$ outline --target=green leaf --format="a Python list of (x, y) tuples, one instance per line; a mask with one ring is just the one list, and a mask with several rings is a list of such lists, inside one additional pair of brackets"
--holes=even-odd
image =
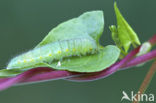
[(138, 37), (137, 36), (137, 35), (127, 22), (122, 15), (119, 10), (117, 6), (116, 1), (114, 4), (115, 14), (116, 12), (117, 25), (118, 37), (121, 43), (121, 44), (124, 48), (126, 52), (127, 52), (130, 47), (131, 43), (135, 48), (136, 45), (140, 45), (140, 42)]
[(24, 71), (22, 71), (18, 69), (13, 69), (9, 70), (7, 69), (4, 69), (0, 70), (0, 78), (9, 77), (15, 76), (23, 72)]
[(93, 55), (78, 57), (74, 57), (70, 58), (60, 61), (61, 64), (62, 65), (58, 66), (58, 62), (53, 63), (52, 62), (51, 67), (56, 69), (59, 70), (65, 70), (77, 72), (97, 72), (105, 69), (110, 66), (116, 62), (120, 54), (120, 48), (119, 50), (116, 46), (110, 45), (109, 45), (105, 47), (100, 50), (99, 53)]
[(90, 36), (99, 43), (99, 39), (102, 34), (104, 26), (104, 22), (103, 11), (90, 11), (92, 12), (87, 12), (78, 17), (67, 21), (60, 24), (49, 32), (47, 36), (37, 45), (37, 47), (42, 46), (46, 44), (60, 40), (64, 40), (68, 39), (86, 37)]
[[(69, 40), (74, 38), (78, 38), (91, 37), (95, 40), (97, 44), (101, 47), (99, 44), (99, 39), (102, 34), (104, 27), (104, 21), (103, 12), (101, 11), (90, 11), (92, 12), (87, 12), (83, 14), (76, 18), (72, 19), (60, 24), (55, 28), (51, 30), (48, 34), (37, 46), (38, 47), (60, 40), (64, 40), (68, 39)], [(94, 72), (102, 70), (108, 67), (114, 63), (118, 59), (120, 52), (120, 50), (115, 46), (108, 46), (104, 48), (98, 53), (93, 55), (89, 55), (80, 57), (72, 57), (65, 59), (61, 60), (61, 66), (58, 66), (58, 61), (51, 64), (45, 64), (53, 68), (59, 70), (65, 70), (77, 72)]]

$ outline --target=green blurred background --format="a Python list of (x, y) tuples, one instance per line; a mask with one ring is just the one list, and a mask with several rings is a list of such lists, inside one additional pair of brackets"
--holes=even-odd
[[(84, 12), (92, 10), (103, 10), (105, 15), (105, 27), (103, 35), (100, 42), (104, 45), (112, 44), (113, 42), (111, 39), (110, 32), (108, 26), (116, 23), (113, 7), (114, 0), (0, 0), (0, 68), (5, 68), (6, 65), (11, 57), (28, 50), (32, 48), (43, 39), (44, 36), (54, 27), (60, 23), (67, 20), (78, 16)], [(123, 71), (118, 72), (106, 78), (97, 81), (80, 83), (75, 82), (71, 82), (63, 80), (52, 81), (34, 84), (19, 86), (12, 87), (4, 91), (0, 92), (0, 103), (120, 103), (121, 98), (123, 89), (129, 94), (131, 90), (132, 91), (137, 92), (137, 91), (147, 72), (152, 62), (148, 62), (147, 64), (141, 67), (136, 67)], [(149, 39), (156, 31), (155, 27), (156, 23), (155, 19), (156, 17), (156, 0), (117, 0), (118, 5), (123, 15), (129, 23), (134, 29), (137, 32), (140, 39), (143, 42)], [(156, 95), (156, 75), (152, 81), (146, 93), (152, 93)], [(123, 103), (129, 103), (131, 102), (123, 101)]]

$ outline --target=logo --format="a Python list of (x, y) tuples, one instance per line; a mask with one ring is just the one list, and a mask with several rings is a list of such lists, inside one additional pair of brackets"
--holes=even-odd
[(124, 100), (131, 101), (136, 101), (141, 102), (142, 101), (153, 102), (154, 100), (154, 94), (150, 93), (152, 94), (142, 94), (139, 92), (135, 94), (134, 91), (131, 91), (130, 94), (128, 94), (124, 91), (122, 91), (122, 95), (123, 95), (121, 99), (121, 101), (126, 101)]

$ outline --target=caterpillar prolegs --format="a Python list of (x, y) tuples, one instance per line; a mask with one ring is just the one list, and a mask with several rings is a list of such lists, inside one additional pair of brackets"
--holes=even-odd
[(34, 67), (35, 64), (44, 63), (44, 62), (48, 63), (52, 63), (55, 60), (60, 60), (65, 57), (75, 56), (79, 56), (89, 54), (93, 54), (98, 51), (98, 46), (95, 41), (94, 39), (90, 38), (76, 38), (74, 39), (64, 40), (53, 42), (37, 48), (35, 48), (14, 58), (10, 61), (7, 67), (7, 69), (22, 68), (29, 68)]

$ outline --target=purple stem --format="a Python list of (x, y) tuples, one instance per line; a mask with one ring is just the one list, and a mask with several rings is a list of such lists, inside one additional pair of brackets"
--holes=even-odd
[[(137, 54), (139, 50), (139, 46), (137, 49), (135, 49), (131, 52), (123, 59), (121, 61), (114, 64), (110, 67), (100, 72), (90, 73), (74, 73), (66, 71), (55, 71), (49, 68), (37, 68), (29, 70), (15, 77), (10, 78), (6, 78), (0, 79), (0, 90), (6, 89), (7, 88), (18, 83), (22, 83), (35, 82), (49, 80), (55, 79), (59, 79), (68, 78), (68, 80), (77, 81), (89, 81), (103, 78), (112, 74), (121, 68), (121, 70), (125, 69), (126, 68), (131, 67), (136, 65), (147, 61), (152, 59), (156, 57), (156, 50), (154, 50), (144, 55), (134, 58), (133, 60), (132, 58)], [(156, 35), (154, 35), (152, 39), (149, 40), (149, 41), (153, 46), (156, 42)], [(132, 60), (130, 61), (129, 61), (131, 58)]]
[(0, 84), (10, 79), (8, 78), (4, 78), (0, 79)]
[(79, 74), (80, 73), (74, 73), (66, 71), (52, 71), (50, 72), (49, 72), (41, 74), (34, 75), (34, 76), (29, 78), (25, 80), (20, 82), (20, 83), (33, 82), (38, 82), (48, 80), (55, 80), (53, 79), (57, 80), (55, 79), (61, 79), (66, 77), (75, 76)]
[(122, 70), (133, 66), (135, 66), (142, 63), (146, 62), (155, 58), (156, 58), (156, 50), (154, 50), (150, 52), (141, 56), (135, 58), (130, 61), (124, 66), (120, 69)]
[(29, 74), (33, 73), (29, 71), (26, 71), (26, 72), (19, 75), (13, 78), (10, 78), (6, 81), (5, 79), (4, 82), (1, 82), (0, 89), (1, 90), (3, 90), (21, 81), (25, 79), (29, 76), (31, 76)]
[(32, 69), (25, 72), (21, 74), (16, 76), (17, 77), (7, 78), (0, 79), (0, 90), (3, 90), (9, 87), (22, 81), (28, 78), (29, 78), (37, 73), (43, 73), (48, 72), (53, 70), (49, 68), (34, 68), (36, 69)]

